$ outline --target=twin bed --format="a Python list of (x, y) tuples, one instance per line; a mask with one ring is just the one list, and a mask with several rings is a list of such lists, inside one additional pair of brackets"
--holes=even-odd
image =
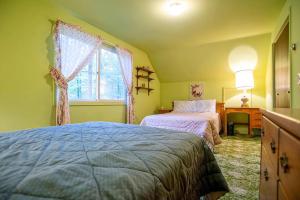
[(143, 119), (141, 123), (142, 126), (148, 126), (167, 129), (173, 130), (193, 133), (201, 137), (202, 136), (212, 150), (215, 145), (222, 143), (219, 134), (222, 127), (221, 119), (224, 103), (218, 103), (214, 100), (198, 100), (196, 101), (174, 101), (173, 106), (173, 111), (169, 113), (148, 116)]
[(0, 134), (0, 199), (87, 199), (112, 199), (149, 199), (158, 200), (162, 199), (195, 200), (203, 196), (215, 199), (221, 196), (229, 190), (226, 182), (211, 151), (202, 138), (193, 133), (143, 126), (104, 122), (90, 122), (79, 124), (73, 124), (57, 127), (50, 127), (5, 133)]

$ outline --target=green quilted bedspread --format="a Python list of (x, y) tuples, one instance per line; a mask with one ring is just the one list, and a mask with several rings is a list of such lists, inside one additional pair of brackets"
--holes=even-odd
[(0, 199), (82, 199), (86, 200), (93, 199), (112, 200), (116, 199), (137, 200), (184, 199), (188, 200), (197, 199), (207, 194), (215, 192), (222, 194), (228, 191), (228, 187), (211, 151), (201, 138), (193, 134), (140, 126), (101, 122), (85, 123), (20, 131), (0, 134)]

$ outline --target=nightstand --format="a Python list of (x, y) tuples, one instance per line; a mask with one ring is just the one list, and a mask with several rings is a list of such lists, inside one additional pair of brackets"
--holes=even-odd
[(224, 135), (227, 136), (227, 114), (232, 113), (245, 113), (249, 115), (248, 128), (248, 135), (252, 136), (252, 129), (255, 128), (261, 128), (262, 113), (261, 113), (259, 108), (251, 108), (233, 107), (227, 107), (226, 109), (225, 107), (224, 125)]
[(172, 111), (172, 109), (159, 109), (158, 112), (160, 114), (168, 113)]

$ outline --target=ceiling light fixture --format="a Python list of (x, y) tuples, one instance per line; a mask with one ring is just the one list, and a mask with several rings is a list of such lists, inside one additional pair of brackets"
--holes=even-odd
[(177, 0), (175, 1), (171, 1), (167, 2), (166, 9), (168, 13), (169, 14), (173, 16), (177, 16), (183, 13), (183, 12), (186, 8), (186, 6), (185, 2)]

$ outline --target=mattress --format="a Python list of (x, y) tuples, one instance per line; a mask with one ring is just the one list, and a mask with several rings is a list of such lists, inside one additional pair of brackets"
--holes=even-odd
[(83, 199), (87, 200), (100, 199), (105, 200), (124, 199), (147, 199), (151, 200), (170, 199), (174, 200), (195, 199), (205, 195), (217, 197), (228, 191), (228, 186), (211, 151), (202, 139), (193, 134), (149, 127), (144, 127), (114, 123), (96, 122), (85, 123), (20, 131), (9, 133), (0, 134), (0, 199)]
[(147, 126), (161, 128), (174, 130), (188, 132), (193, 133), (197, 135), (205, 138), (208, 143), (212, 148), (216, 145), (221, 143), (221, 139), (219, 135), (221, 125), (220, 120), (219, 114), (217, 113), (206, 112), (202, 113), (190, 112), (169, 112), (171, 113), (152, 115), (148, 116), (143, 119), (141, 123), (142, 126)]

